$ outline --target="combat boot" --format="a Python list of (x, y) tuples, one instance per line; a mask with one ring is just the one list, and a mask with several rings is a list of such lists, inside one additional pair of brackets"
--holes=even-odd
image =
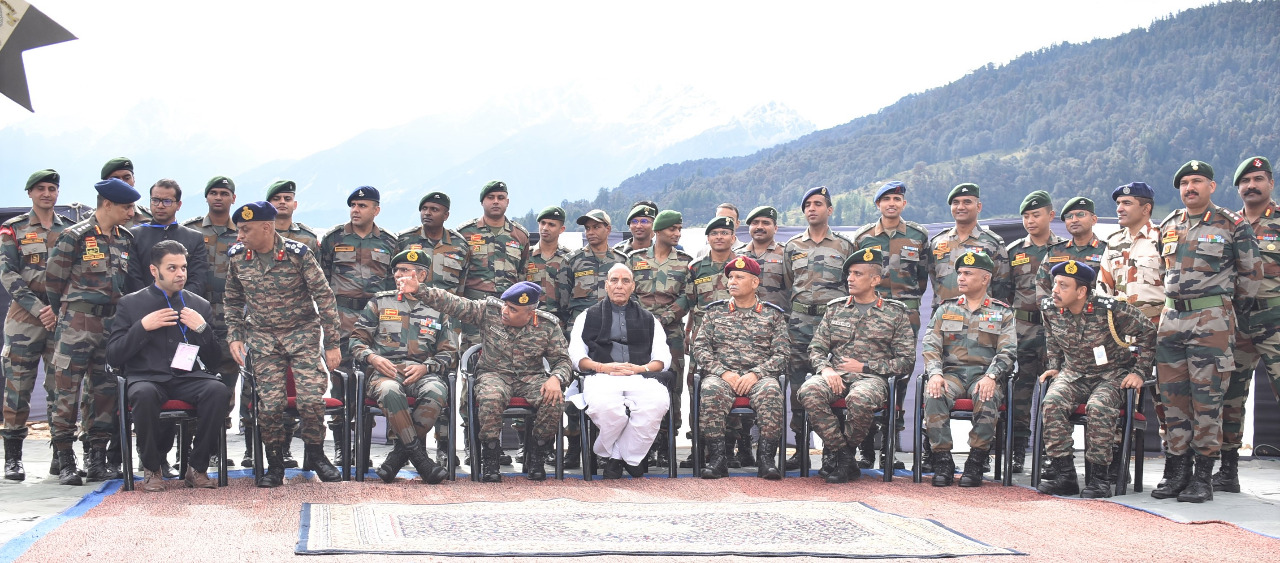
[(802, 456), (809, 456), (810, 446), (809, 438), (806, 436), (804, 440), (798, 440), (797, 442), (795, 451), (792, 456), (786, 459), (785, 468), (788, 470), (800, 469)]
[(1087, 462), (1087, 472), (1089, 476), (1086, 487), (1079, 493), (1082, 498), (1109, 498), (1113, 496), (1113, 488), (1114, 483), (1111, 471), (1109, 465), (1095, 464)]
[(1194, 457), (1194, 470), (1191, 474), (1189, 483), (1177, 497), (1178, 502), (1202, 503), (1213, 500), (1213, 488), (1212, 484), (1213, 466), (1217, 460), (1197, 453)]
[[(735, 469), (743, 467), (737, 457), (736, 452), (737, 440), (726, 435), (726, 453), (727, 467)], [(736, 433), (737, 429), (726, 429), (726, 432)]]
[(860, 478), (861, 474), (861, 467), (856, 457), (852, 446), (847, 446), (838, 450), (835, 457), (831, 471), (825, 478), (826, 482), (833, 484), (845, 483)]
[[(564, 455), (563, 464), (563, 469), (581, 469), (581, 463), (582, 452), (581, 441), (581, 435), (568, 436), (568, 445)], [(554, 449), (549, 449), (547, 458), (550, 458), (550, 462), (554, 464)]]
[(246, 427), (244, 432), (245, 446), (245, 450), (240, 463), (241, 467), (252, 467), (253, 465), (255, 437), (255, 433), (253, 427)]
[(454, 467), (458, 467), (461, 463), (458, 457), (452, 448), (451, 442), (446, 438), (437, 437), (436, 463), (441, 466), (447, 467), (449, 456), (453, 456), (453, 461)]
[(332, 461), (334, 466), (354, 465), (356, 457), (352, 455), (351, 445), (349, 438), (341, 434), (340, 429), (331, 429), (334, 437), (334, 447), (335, 455)]
[(874, 431), (874, 424), (873, 427), (859, 447), (861, 455), (857, 462), (860, 469), (868, 469), (873, 468), (875, 464)]
[(1054, 477), (1049, 479), (1042, 478), (1037, 488), (1040, 493), (1061, 496), (1075, 495), (1080, 493), (1078, 475), (1071, 455), (1046, 459), (1048, 459), (1053, 468)]
[(105, 444), (100, 446), (96, 444), (90, 448), (86, 461), (86, 481), (89, 482), (101, 481), (109, 479), (109, 472), (106, 465), (106, 455)]
[(55, 455), (58, 459), (59, 467), (59, 484), (66, 485), (82, 485), (83, 481), (76, 467), (76, 459), (73, 448), (56, 450)]
[(705, 438), (707, 453), (707, 458), (706, 463), (701, 470), (701, 478), (706, 479), (717, 479), (723, 477), (727, 477), (728, 473), (726, 450), (726, 440), (722, 437)]
[[(1214, 491), (1237, 493), (1241, 491), (1238, 475), (1239, 450), (1223, 450), (1220, 452), (1221, 458), (1221, 463), (1220, 470), (1213, 476), (1212, 487)], [(21, 453), (19, 450), (19, 457)]]
[(480, 453), (482, 470), (482, 482), (498, 483), (502, 481), (502, 476), (500, 472), (500, 461), (501, 451), (500, 444), (496, 439), (482, 444)]
[(1046, 455), (1042, 455), (1040, 476), (1042, 481), (1045, 480), (1052, 480), (1056, 479), (1056, 471), (1054, 467), (1052, 459)]
[(408, 445), (403, 447), (409, 461), (418, 473), (421, 480), (428, 484), (437, 484), (444, 480), (448, 474), (447, 470), (434, 462), (421, 442), (415, 440)]
[(291, 450), (291, 445), (293, 438), (289, 433), (286, 437), (282, 447), (282, 453), (283, 467), (288, 468), (298, 468), (299, 464), (292, 455)]
[(761, 476), (768, 480), (778, 480), (782, 479), (782, 475), (776, 464), (776, 459), (779, 445), (778, 441), (766, 440), (762, 440), (759, 447), (758, 462)]
[(1026, 447), (1020, 445), (1014, 447), (1011, 457), (1011, 473), (1019, 474), (1023, 473), (1026, 455)]
[(394, 445), (392, 450), (385, 459), (383, 463), (375, 469), (375, 472), (381, 480), (387, 483), (393, 483), (398, 473), (409, 460), (407, 448), (397, 440)]
[(954, 484), (954, 477), (955, 465), (950, 451), (932, 451), (930, 456), (932, 460), (932, 468), (934, 472), (932, 481), (932, 485), (936, 487), (946, 487)]
[(5, 480), (21, 481), (25, 480), (25, 472), (22, 461), (23, 438), (8, 438), (4, 440), (5, 448)]
[(838, 451), (837, 449), (824, 446), (821, 459), (821, 466), (818, 472), (818, 476), (825, 479), (837, 466)]
[(936, 473), (933, 467), (934, 452), (926, 437), (922, 442), (921, 473)]
[(330, 461), (325, 454), (323, 444), (304, 444), (304, 459), (302, 469), (312, 471), (319, 477), (322, 482), (336, 482), (342, 480), (342, 474)]
[(285, 480), (284, 476), (285, 470), (283, 458), (283, 445), (279, 444), (267, 444), (265, 447), (265, 454), (267, 466), (263, 475), (257, 479), (256, 486), (262, 488), (271, 488), (278, 487), (284, 484)]
[(976, 449), (971, 449), (965, 464), (964, 470), (959, 481), (959, 487), (980, 487), (983, 482), (984, 466), (988, 463), (989, 457), (989, 450), (984, 449), (980, 450)]
[(123, 474), (121, 468), (122, 455), (118, 440), (112, 439), (106, 450), (105, 459), (106, 472), (107, 479), (123, 479)]
[[(757, 465), (757, 460), (752, 456), (751, 437), (749, 432), (744, 435), (739, 435), (737, 442), (737, 451), (736, 458), (741, 467), (751, 467)], [(776, 458), (776, 447), (774, 453)]]
[(526, 448), (531, 450), (526, 457), (527, 461), (524, 468), (527, 478), (533, 481), (542, 481), (546, 479), (545, 461), (545, 457), (543, 453), (548, 446), (552, 446), (548, 442), (535, 439), (526, 444)]
[(1165, 466), (1166, 479), (1151, 492), (1152, 497), (1158, 499), (1177, 498), (1188, 485), (1191, 477), (1192, 454), (1174, 455), (1166, 453)]

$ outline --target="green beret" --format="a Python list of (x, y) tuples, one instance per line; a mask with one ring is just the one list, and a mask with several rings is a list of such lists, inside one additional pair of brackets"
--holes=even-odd
[(852, 252), (844, 261), (842, 267), (846, 275), (850, 267), (860, 264), (872, 264), (878, 266), (884, 266), (884, 254), (879, 248), (868, 247)]
[(1065, 220), (1067, 213), (1077, 210), (1082, 210), (1087, 211), (1091, 214), (1095, 212), (1095, 204), (1091, 199), (1078, 196), (1067, 201), (1060, 213), (1060, 219)]
[(991, 257), (984, 252), (975, 252), (971, 250), (958, 257), (953, 267), (957, 270), (961, 268), (976, 268), (985, 270), (994, 274), (995, 266)]
[(215, 176), (207, 182), (204, 193), (207, 196), (212, 189), (219, 188), (228, 189), (233, 195), (235, 192), (235, 184), (231, 179), (225, 176)]
[(971, 196), (976, 198), (980, 198), (979, 194), (980, 190), (979, 186), (973, 183), (961, 183), (954, 187), (949, 193), (947, 199), (947, 203), (950, 204), (957, 196)]
[(48, 182), (56, 185), (60, 185), (60, 177), (58, 173), (51, 169), (44, 169), (36, 172), (30, 175), (25, 188), (28, 192), (37, 184), (43, 182)]
[(563, 224), (566, 218), (566, 213), (564, 209), (558, 206), (549, 206), (542, 210), (539, 214), (536, 219), (538, 221), (545, 219), (550, 219), (559, 221)]
[(682, 214), (677, 211), (668, 209), (658, 213), (654, 221), (653, 226), (654, 231), (660, 231), (666, 229), (675, 225), (682, 224)]
[(772, 220), (776, 224), (778, 221), (778, 211), (774, 208), (770, 206), (761, 206), (755, 208), (749, 213), (743, 223), (749, 224), (754, 219), (760, 217), (764, 217)]
[(732, 233), (736, 228), (735, 220), (731, 217), (720, 216), (713, 219), (707, 224), (704, 230), (704, 234), (710, 234), (712, 230), (719, 229), (729, 229)]
[(426, 203), (431, 202), (436, 203), (442, 206), (447, 210), (450, 209), (451, 202), (448, 195), (438, 191), (433, 191), (423, 196), (420, 201), (419, 206), (420, 210)]
[(1189, 175), (1198, 175), (1203, 176), (1212, 182), (1214, 173), (1212, 168), (1209, 164), (1196, 160), (1191, 160), (1182, 166), (1175, 175), (1173, 181), (1173, 186), (1178, 189), (1182, 178)]
[(407, 263), (426, 268), (430, 268), (430, 256), (425, 252), (413, 249), (409, 249), (396, 254), (391, 260), (390, 267), (392, 268), (401, 263)]
[(658, 213), (657, 210), (650, 206), (641, 204), (633, 207), (627, 217), (627, 223), (629, 224), (631, 220), (637, 217), (645, 217), (652, 218), (656, 217)]
[(1272, 173), (1271, 164), (1267, 158), (1259, 156), (1254, 156), (1240, 163), (1233, 177), (1233, 185), (1239, 185), (1240, 180), (1243, 175), (1258, 171), (1263, 171), (1269, 174)]
[(110, 160), (102, 167), (100, 177), (101, 180), (105, 180), (114, 172), (120, 170), (127, 170), (131, 172), (134, 170), (131, 159), (124, 157), (118, 157)]
[(272, 183), (268, 188), (265, 199), (269, 202), (273, 196), (279, 193), (296, 193), (296, 183), (288, 180), (282, 180)]
[(487, 183), (481, 190), (480, 199), (482, 202), (491, 192), (499, 192), (508, 193), (507, 185), (503, 182), (498, 180), (494, 180)]
[(595, 221), (603, 224), (607, 226), (611, 226), (611, 219), (605, 211), (598, 209), (592, 209), (585, 214), (577, 218), (576, 223), (579, 225), (585, 225), (590, 221)]
[(1051, 208), (1052, 204), (1050, 195), (1047, 191), (1041, 190), (1030, 192), (1023, 200), (1019, 208), (1019, 214), (1036, 209), (1047, 208)]

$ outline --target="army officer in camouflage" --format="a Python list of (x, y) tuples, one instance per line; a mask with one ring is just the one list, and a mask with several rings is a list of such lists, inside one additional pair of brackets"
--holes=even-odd
[[(836, 466), (825, 478), (830, 483), (842, 483), (862, 475), (853, 453), (872, 427), (874, 412), (886, 407), (889, 389), (886, 377), (910, 375), (915, 361), (916, 340), (908, 308), (900, 302), (881, 298), (876, 290), (883, 278), (884, 253), (875, 248), (867, 248), (850, 255), (844, 262), (850, 297), (830, 301), (820, 324), (814, 330), (814, 336), (809, 348), (815, 374), (802, 385), (798, 395), (826, 450), (837, 451)], [(848, 411), (843, 425), (831, 410), (831, 404), (844, 397)]]
[(971, 399), (973, 403), (973, 427), (969, 439), (970, 452), (960, 482), (965, 487), (981, 486), (983, 469), (996, 431), (999, 404), (1003, 396), (1003, 382), (1012, 373), (1016, 356), (1016, 336), (1013, 310), (1006, 304), (986, 295), (996, 264), (986, 253), (966, 251), (954, 263), (959, 296), (944, 301), (934, 312), (924, 338), (923, 356), (926, 364), (926, 381), (923, 420), (933, 450), (934, 486), (950, 486), (954, 479), (954, 463), (951, 452), (950, 412), (957, 399)]
[(906, 305), (911, 315), (913, 330), (918, 332), (920, 323), (919, 310), (928, 281), (929, 274), (924, 250), (928, 244), (929, 232), (923, 225), (903, 219), (902, 212), (907, 206), (906, 192), (908, 187), (901, 181), (891, 181), (883, 185), (875, 194), (874, 203), (880, 212), (880, 218), (875, 222), (862, 226), (850, 237), (858, 249), (872, 247), (882, 252), (885, 257), (887, 268), (877, 290), (880, 296), (893, 299)]
[(982, 209), (979, 186), (972, 183), (960, 183), (949, 192), (947, 201), (956, 224), (936, 234), (930, 240), (926, 256), (934, 295), (932, 304), (935, 309), (944, 301), (958, 296), (964, 293), (957, 286), (957, 273), (953, 265), (966, 253), (971, 251), (985, 253), (994, 263), (988, 294), (996, 299), (1008, 303), (1012, 295), (1012, 280), (1005, 240), (989, 228), (978, 223), (979, 215)]
[[(285, 429), (284, 412), (286, 405), (286, 370), (292, 367), (296, 390), (296, 404), (305, 445), (304, 470), (313, 470), (325, 482), (340, 480), (342, 476), (325, 455), (323, 445), (325, 433), (323, 395), (327, 387), (325, 368), (337, 369), (341, 356), (338, 346), (340, 331), (334, 296), (312, 252), (304, 244), (285, 239), (274, 230), (275, 208), (262, 201), (240, 206), (232, 216), (238, 227), (239, 242), (230, 249), (231, 258), (226, 287), (226, 318), (230, 351), (239, 365), (246, 366), (246, 354), (251, 353), (259, 400), (259, 433), (266, 451), (267, 471), (257, 482), (258, 487), (276, 487), (284, 483), (284, 445), (288, 437)], [(320, 363), (321, 329), (323, 333), (324, 366)]]
[[(424, 285), (430, 266), (429, 257), (422, 251), (408, 250), (395, 255), (390, 262), (397, 290), (377, 292), (361, 311), (350, 338), (350, 353), (356, 362), (369, 370), (368, 393), (385, 413), (389, 429), (396, 439), (394, 449), (375, 471), (384, 482), (394, 482), (397, 473), (407, 462), (412, 464), (423, 480), (431, 485), (441, 482), (449, 473), (431, 459), (425, 449), (425, 436), (434, 426), (438, 416), (448, 404), (448, 388), (444, 379), (456, 362), (456, 346), (451, 342), (449, 321), (444, 315), (422, 302), (417, 294)], [(408, 400), (411, 395), (416, 401), (411, 409)]]

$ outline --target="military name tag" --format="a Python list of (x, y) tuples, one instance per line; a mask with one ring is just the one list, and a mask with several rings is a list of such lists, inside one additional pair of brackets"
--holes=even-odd
[(82, 257), (83, 260), (90, 261), (105, 259), (105, 255), (99, 251), (95, 247), (95, 249), (86, 252)]
[(704, 277), (695, 279), (693, 283), (696, 285), (706, 283), (713, 281), (713, 276), (708, 276)]
[(1030, 258), (1027, 254), (1023, 253), (1018, 253), (1014, 259), (1011, 263), (1012, 266), (1017, 266), (1028, 263), (1030, 262)]
[(955, 313), (944, 313), (941, 318), (944, 320), (958, 320), (962, 321), (966, 319), (963, 315)]
[(351, 245), (339, 245), (334, 248), (334, 252), (351, 252), (355, 250), (355, 247)]
[(389, 308), (383, 310), (379, 317), (380, 321), (400, 321), (402, 318), (398, 310)]
[(1069, 260), (1069, 256), (1061, 255), (1063, 256), (1054, 256), (1047, 259), (1048, 263), (1056, 263), (1063, 262)]

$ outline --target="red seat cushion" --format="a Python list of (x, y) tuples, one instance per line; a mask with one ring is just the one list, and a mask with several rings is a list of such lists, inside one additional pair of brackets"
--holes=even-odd
[(847, 408), (845, 399), (841, 398), (830, 404), (831, 408)]
[[(366, 397), (364, 405), (370, 407), (379, 407), (379, 406), (376, 400), (368, 398)], [(407, 397), (408, 403), (411, 407), (416, 405), (416, 397)]]
[(750, 408), (749, 398), (745, 397), (736, 397), (733, 403), (731, 408)]
[[(973, 411), (973, 403), (972, 399), (957, 399), (952, 409), (954, 411)], [(998, 410), (1002, 412), (1005, 411), (1005, 404), (1001, 401)]]
[[(323, 398), (325, 408), (340, 407), (342, 406), (342, 401), (338, 399), (325, 397), (327, 398)], [(296, 409), (296, 397), (291, 396), (287, 398), (287, 403), (286, 408), (292, 409)]]
[(1146, 420), (1145, 416), (1143, 413), (1137, 412), (1138, 413), (1134, 413), (1134, 418), (1135, 422), (1145, 422)]
[(196, 410), (195, 406), (184, 401), (176, 400), (169, 400), (161, 405), (161, 411), (186, 410)]
[(1082, 404), (1077, 406), (1073, 412), (1073, 416), (1082, 416), (1087, 415), (1087, 406), (1084, 404)]
[(296, 386), (293, 371), (291, 367), (287, 367), (285, 374), (286, 392), (286, 396), (292, 397), (296, 395)]
[(524, 397), (512, 397), (509, 402), (508, 408), (533, 408)]

